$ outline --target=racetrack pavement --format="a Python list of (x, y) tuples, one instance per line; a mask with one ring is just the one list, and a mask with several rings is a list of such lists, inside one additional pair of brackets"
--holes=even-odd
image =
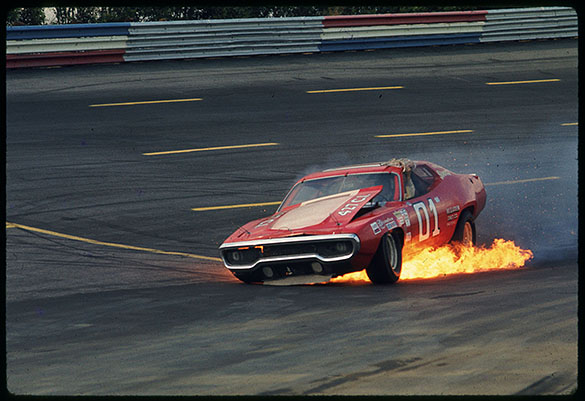
[[(6, 71), (6, 338), (8, 390), (16, 394), (50, 395), (165, 394), (568, 394), (577, 387), (577, 40), (565, 40), (359, 52), (104, 65)], [(386, 160), (402, 156), (432, 161), (458, 172), (477, 173), (487, 185), (488, 202), (477, 222), (479, 243), (486, 244), (500, 236), (534, 252), (535, 259), (521, 270), (403, 282), (395, 286), (333, 285), (278, 287), (241, 285), (218, 261), (217, 247), (232, 231), (249, 220), (271, 214), (296, 179), (315, 170), (347, 164)]]

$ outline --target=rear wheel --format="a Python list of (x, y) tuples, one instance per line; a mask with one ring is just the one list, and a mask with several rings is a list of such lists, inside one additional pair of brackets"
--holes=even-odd
[(475, 245), (476, 241), (476, 234), (475, 225), (473, 221), (473, 217), (470, 211), (466, 210), (461, 213), (456, 228), (450, 243), (458, 242), (466, 246), (471, 246)]
[(382, 236), (378, 249), (366, 271), (367, 275), (374, 284), (383, 284), (394, 283), (399, 279), (402, 265), (402, 242), (398, 234), (388, 232)]

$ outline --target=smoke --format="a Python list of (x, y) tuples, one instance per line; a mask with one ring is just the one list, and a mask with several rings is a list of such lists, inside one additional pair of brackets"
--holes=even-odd
[[(578, 187), (577, 182), (578, 172), (576, 131), (562, 128), (557, 124), (550, 124), (536, 130), (529, 135), (515, 136), (511, 135), (504, 141), (479, 145), (470, 145), (468, 154), (463, 151), (452, 156), (454, 160), (451, 166), (444, 166), (458, 172), (476, 172), (486, 185), (487, 197), (486, 207), (476, 222), (479, 243), (489, 244), (495, 238), (511, 239), (523, 248), (532, 250), (534, 258), (529, 264), (538, 265), (563, 261), (576, 261), (578, 252)], [(526, 182), (517, 182), (523, 180), (534, 180)], [(455, 164), (461, 165), (458, 169)]]
[[(575, 261), (578, 253), (578, 189), (577, 135), (575, 127), (570, 128), (562, 127), (556, 122), (517, 134), (503, 131), (484, 139), (472, 136), (464, 140), (451, 138), (437, 138), (432, 141), (420, 139), (394, 139), (390, 141), (357, 143), (328, 152), (316, 163), (309, 163), (296, 179), (312, 172), (348, 165), (384, 161), (397, 157), (407, 157), (414, 160), (427, 160), (443, 166), (457, 173), (477, 173), (485, 184), (488, 198), (485, 208), (476, 221), (478, 243), (489, 247), (495, 238), (513, 240), (517, 245), (534, 253), (534, 257), (530, 264), (536, 265), (559, 261)], [(523, 180), (534, 180), (526, 182), (517, 182)]]

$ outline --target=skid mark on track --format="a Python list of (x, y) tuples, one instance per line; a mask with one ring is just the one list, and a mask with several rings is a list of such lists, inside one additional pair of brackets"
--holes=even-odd
[[(380, 362), (374, 365), (378, 368), (370, 371), (360, 371), (344, 375), (337, 375), (326, 379), (332, 379), (324, 383), (305, 391), (304, 395), (319, 393), (342, 384), (360, 379), (366, 377), (376, 375), (385, 372), (395, 370), (402, 370), (412, 363), (420, 361), (422, 358), (416, 357), (404, 360), (389, 360)], [(414, 369), (420, 365), (416, 365), (411, 368)], [(427, 363), (422, 364), (426, 365)]]
[(430, 298), (432, 299), (451, 298), (457, 297), (461, 297), (475, 295), (480, 294), (486, 292), (484, 291), (476, 291), (472, 292), (459, 293), (449, 294), (440, 295), (436, 296)]
[(555, 372), (546, 376), (545, 376), (531, 384), (515, 394), (516, 396), (533, 395), (560, 394), (565, 394), (571, 391), (575, 386), (572, 375), (564, 372)]
[(48, 235), (56, 237), (98, 245), (123, 249), (167, 255), (180, 256), (198, 259), (222, 262), (220, 258), (206, 256), (182, 252), (158, 250), (158, 249), (142, 247), (96, 240), (62, 233), (57, 232), (10, 222), (6, 222), (6, 228), (18, 228), (24, 230)]

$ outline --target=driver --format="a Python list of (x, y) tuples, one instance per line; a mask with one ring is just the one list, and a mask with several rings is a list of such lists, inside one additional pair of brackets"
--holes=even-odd
[(402, 168), (404, 180), (404, 189), (405, 187), (404, 199), (412, 199), (415, 195), (415, 188), (411, 176), (412, 170), (416, 167), (415, 163), (411, 160), (406, 158), (402, 158), (398, 159), (394, 158), (389, 161), (385, 164)]

